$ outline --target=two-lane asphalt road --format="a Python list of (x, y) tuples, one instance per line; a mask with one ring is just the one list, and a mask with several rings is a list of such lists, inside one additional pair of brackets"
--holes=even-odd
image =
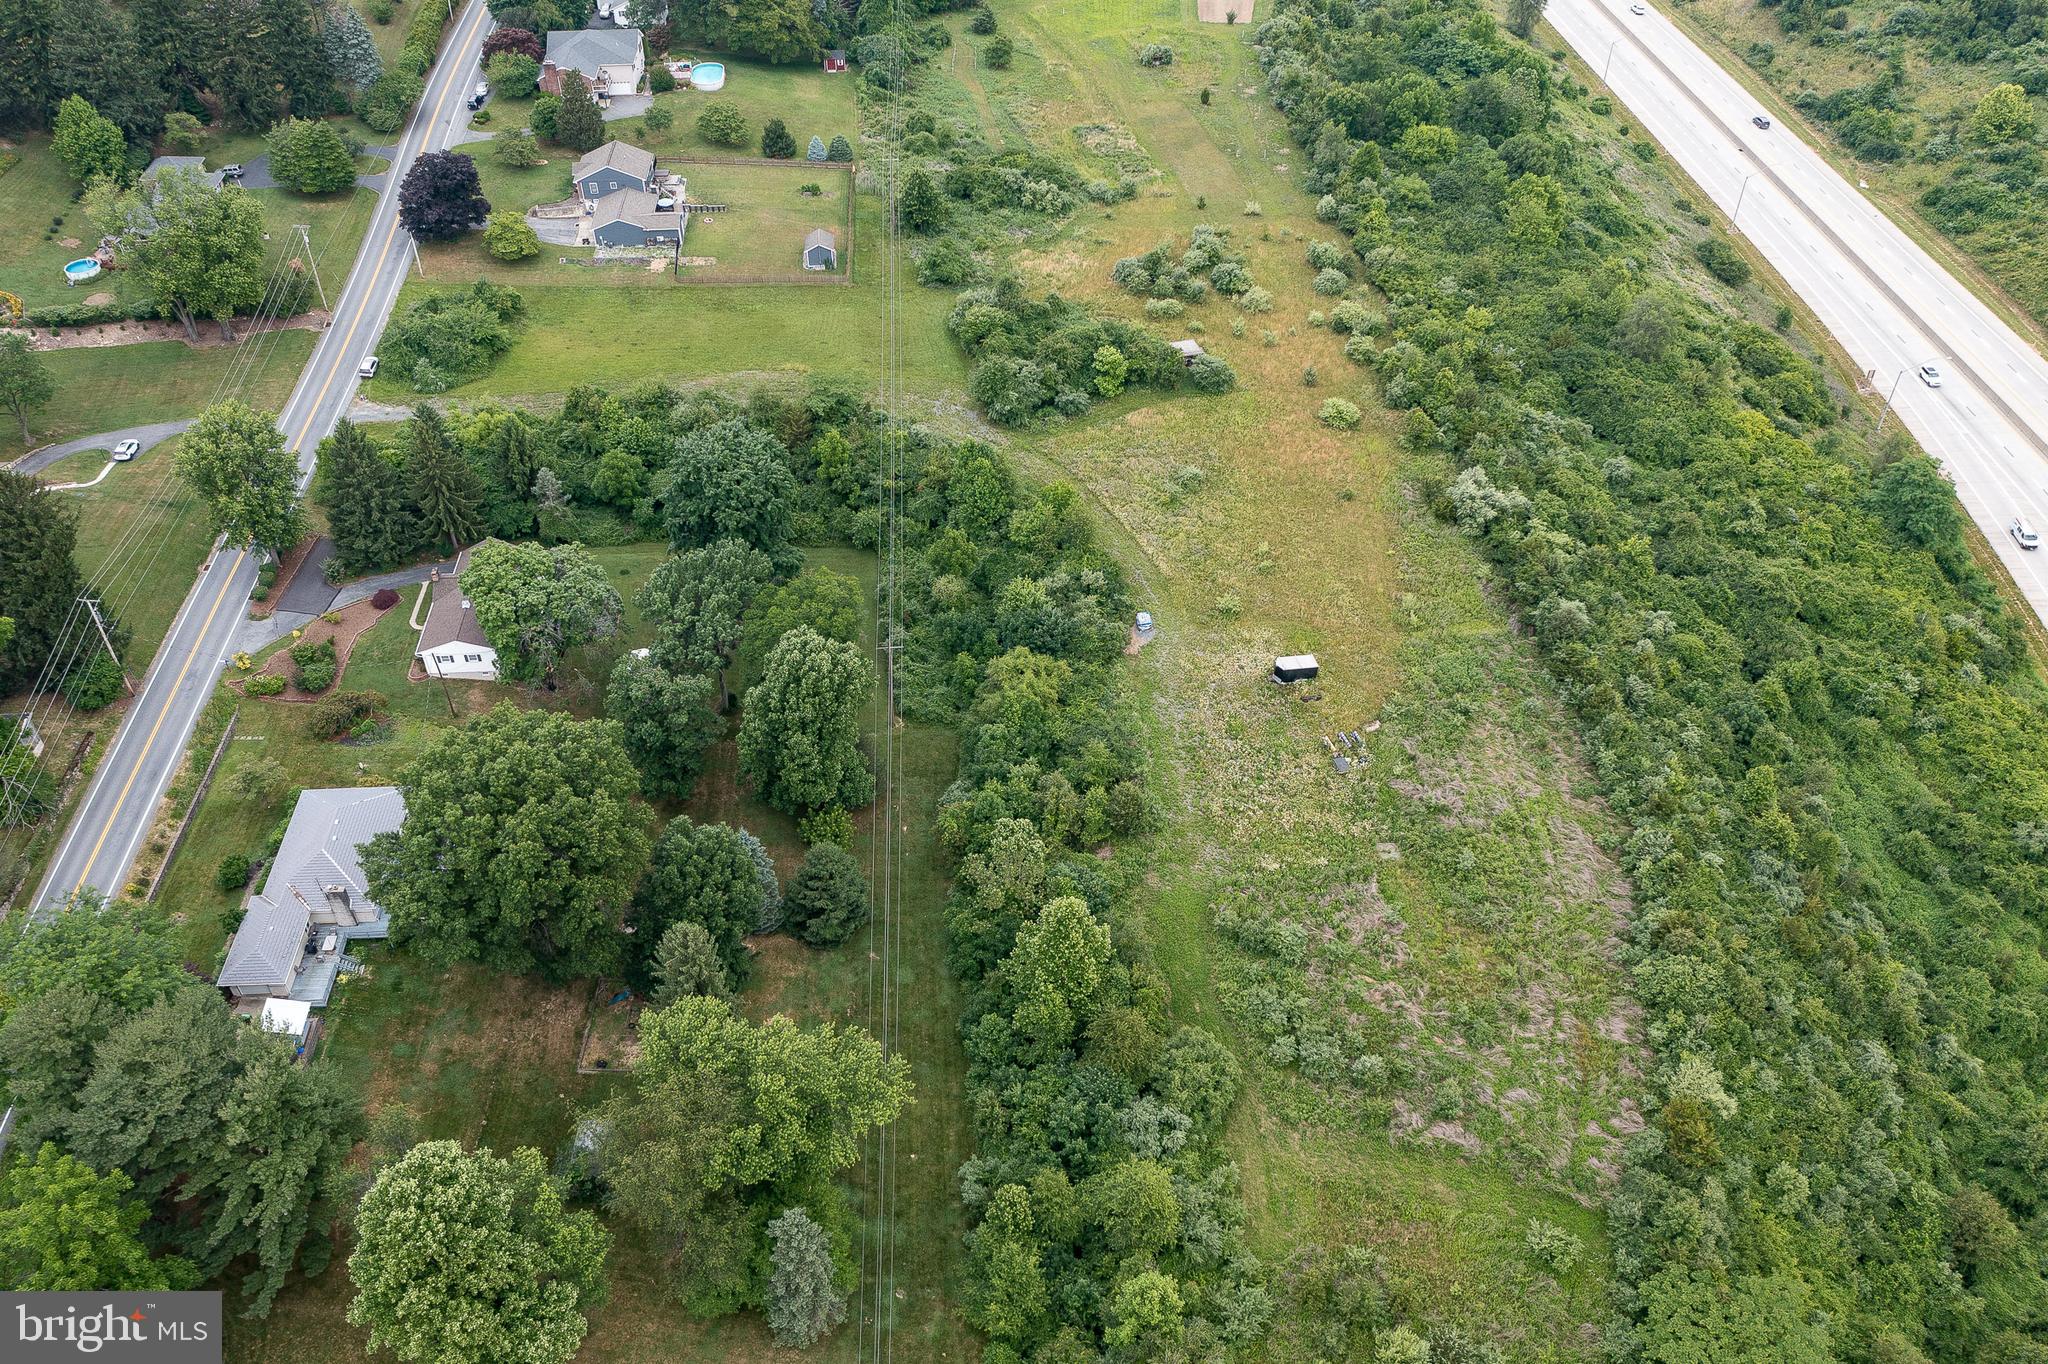
[[(215, 688), (258, 570), (254, 554), (222, 548), (207, 561), (150, 668), (141, 695), (103, 756), (36, 896), (35, 913), (47, 913), (84, 886), (115, 894), (122, 888), (204, 706)], [(381, 195), (328, 329), (321, 336), (278, 422), (299, 461), (302, 485), (310, 481), (317, 446), (343, 416), (357, 388), (357, 371), (381, 333), (412, 261), (412, 239), (398, 224), (395, 191)], [(471, 0), (457, 17), (414, 119), (394, 151), (388, 185), (395, 187), (420, 152), (445, 148), (467, 127), (466, 94), (475, 80), (481, 45), (491, 25), (484, 0)]]
[[(2038, 617), (2048, 622), (2048, 551), (2022, 551), (2008, 530), (2015, 516), (2048, 535), (2048, 362), (1785, 125), (1754, 126), (1763, 109), (1744, 87), (1657, 10), (1632, 15), (1625, 0), (1551, 0), (1546, 17), (1643, 126), (1704, 190), (1812, 309), (1922, 445), (1949, 472), (1964, 507), (1986, 535)], [(1916, 372), (1928, 363), (1940, 370), (1940, 387), (1929, 386)]]

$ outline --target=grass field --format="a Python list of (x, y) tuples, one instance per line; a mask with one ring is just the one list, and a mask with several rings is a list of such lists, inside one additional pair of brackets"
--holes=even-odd
[[(310, 353), (316, 333), (294, 329), (247, 338), (238, 346), (191, 348), (180, 342), (153, 342), (117, 347), (67, 349), (41, 353), (58, 387), (54, 399), (31, 416), (34, 446), (139, 424), (197, 415), (229, 383), (251, 405), (273, 411), (284, 402)], [(0, 459), (11, 459), (24, 452), (16, 426), (0, 423)]]
[[(621, 267), (588, 267), (615, 288), (591, 288), (583, 269), (553, 265), (554, 255), (516, 265), (486, 264), (480, 249), (462, 243), (422, 253), (430, 281), (408, 283), (399, 308), (431, 289), (452, 289), (480, 275), (521, 289), (528, 316), (511, 350), (487, 375), (451, 390), (452, 398), (559, 394), (578, 381), (601, 381), (623, 386), (644, 380), (699, 380), (731, 375), (806, 374), (870, 383), (882, 364), (883, 282), (881, 212), (871, 195), (857, 195), (856, 283), (847, 287), (788, 285), (676, 288), (668, 275)], [(952, 301), (950, 292), (910, 287), (902, 293), (902, 338), (907, 385), (920, 394), (955, 393), (964, 386), (967, 368), (943, 325)], [(414, 397), (395, 375), (385, 374), (365, 385), (370, 398), (402, 404)], [(557, 283), (564, 269), (576, 270), (573, 283)]]
[(130, 463), (120, 465), (95, 487), (51, 494), (75, 506), (78, 513), (77, 561), (80, 569), (110, 609), (133, 633), (125, 661), (132, 677), (142, 677), (183, 602), (185, 590), (210, 548), (214, 536), (200, 501), (176, 477), (172, 463), (176, 438), (155, 446)]

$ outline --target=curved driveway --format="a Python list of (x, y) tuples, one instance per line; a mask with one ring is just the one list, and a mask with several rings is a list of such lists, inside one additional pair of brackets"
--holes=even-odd
[(189, 418), (137, 426), (70, 440), (38, 448), (19, 457), (5, 467), (12, 471), (25, 474), (37, 472), (67, 455), (94, 449), (110, 450), (115, 443), (125, 439), (137, 439), (142, 451), (146, 451), (162, 441), (187, 429), (194, 419)]

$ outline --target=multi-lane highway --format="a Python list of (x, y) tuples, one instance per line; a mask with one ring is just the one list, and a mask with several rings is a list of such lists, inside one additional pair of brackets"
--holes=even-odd
[[(1715, 201), (1813, 310), (1921, 444), (1950, 473), (1961, 501), (2011, 572), (2037, 616), (2048, 621), (2048, 550), (2023, 551), (2008, 532), (2016, 515), (2048, 536), (2048, 362), (1783, 123), (1760, 129), (1753, 120), (1766, 112), (1741, 84), (1653, 7), (1634, 15), (1627, 0), (1550, 0), (1547, 18), (1640, 123)], [(1916, 372), (1927, 363), (1939, 368), (1940, 387), (1929, 386)]]
[[(214, 554), (200, 574), (149, 670), (140, 696), (103, 756), (36, 896), (36, 912), (45, 914), (85, 886), (115, 894), (121, 889), (204, 707), (216, 685), (258, 570), (251, 553), (227, 548)], [(303, 483), (309, 481), (319, 441), (330, 433), (354, 396), (359, 365), (372, 352), (414, 257), (411, 236), (398, 224), (396, 187), (420, 152), (446, 148), (468, 125), (465, 95), (475, 80), (481, 45), (491, 23), (483, 0), (471, 0), (454, 22), (418, 110), (392, 156), (391, 171), (332, 317), (278, 420), (287, 442), (297, 455)]]

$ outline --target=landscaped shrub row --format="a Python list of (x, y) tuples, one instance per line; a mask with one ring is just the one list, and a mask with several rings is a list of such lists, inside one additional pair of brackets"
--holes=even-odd
[[(1281, 0), (1255, 36), (1269, 91), (1308, 157), (1308, 186), (1388, 303), (1383, 347), (1368, 355), (1414, 450), (1443, 453), (1444, 476), (1421, 492), (1491, 553), (1506, 594), (1576, 713), (1605, 794), (1631, 827), (1623, 858), (1636, 898), (1625, 951), (1653, 1055), (1646, 1110), (1609, 1208), (1619, 1309), (1610, 1344), (1622, 1360), (2038, 1360), (2040, 1303), (2048, 1298), (2038, 1246), (2048, 1191), (2043, 1096), (2048, 1087), (2048, 977), (2039, 928), (2048, 905), (2048, 709), (2014, 620), (1966, 551), (1953, 492), (1924, 455), (1842, 430), (1821, 372), (1771, 332), (1740, 318), (1702, 271), (1684, 290), (1643, 271), (1664, 233), (1625, 192), (1569, 105), (1584, 94), (1467, 0), (1367, 8), (1342, 0)], [(1705, 264), (1733, 283), (1742, 273), (1717, 257)]]

